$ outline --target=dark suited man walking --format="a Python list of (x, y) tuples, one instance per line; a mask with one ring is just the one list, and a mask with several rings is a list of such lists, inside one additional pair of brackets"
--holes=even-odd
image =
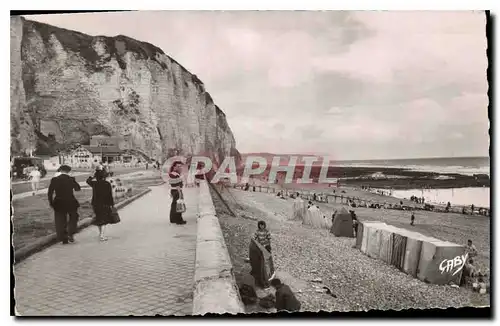
[[(67, 165), (63, 165), (59, 168), (61, 173), (59, 176), (52, 178), (48, 190), (48, 198), (50, 206), (54, 209), (56, 232), (58, 241), (62, 241), (63, 244), (71, 243), (75, 242), (73, 236), (77, 229), (78, 215), (77, 210), (80, 205), (74, 195), (74, 191), (80, 191), (81, 189), (80, 185), (76, 182), (75, 178), (70, 176), (71, 167)], [(53, 196), (55, 191), (55, 199)]]

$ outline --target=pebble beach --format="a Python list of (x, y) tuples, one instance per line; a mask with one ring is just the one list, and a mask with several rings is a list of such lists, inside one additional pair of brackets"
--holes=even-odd
[[(368, 310), (445, 308), (454, 307), (487, 306), (491, 303), (488, 295), (481, 295), (465, 288), (427, 284), (400, 271), (384, 262), (370, 258), (354, 248), (355, 239), (335, 237), (324, 229), (316, 229), (296, 221), (287, 221), (286, 216), (292, 213), (292, 199), (281, 199), (274, 194), (239, 190), (230, 188), (220, 193), (231, 209), (238, 217), (233, 217), (217, 195), (212, 194), (219, 219), (233, 264), (235, 275), (238, 282), (243, 274), (250, 272), (250, 265), (244, 261), (247, 256), (250, 238), (256, 229), (258, 220), (265, 220), (272, 235), (273, 258), (277, 271), (283, 275), (302, 303), (302, 311), (364, 311)], [(416, 225), (412, 230), (444, 240), (460, 243), (472, 238), (479, 252), (477, 260), (482, 270), (489, 270), (489, 219), (483, 216), (464, 216), (453, 214), (422, 212), (417, 215)], [(410, 228), (408, 212), (363, 208), (356, 208), (356, 212), (360, 220), (377, 220), (400, 227)], [(319, 204), (320, 209), (329, 216), (336, 209), (340, 208), (340, 204)]]

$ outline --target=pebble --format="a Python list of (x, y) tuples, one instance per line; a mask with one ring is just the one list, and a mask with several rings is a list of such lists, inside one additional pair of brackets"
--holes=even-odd
[[(236, 199), (254, 218), (266, 221), (272, 237), (273, 257), (276, 268), (287, 272), (295, 278), (306, 282), (311, 282), (309, 287), (298, 291), (304, 311), (343, 311), (376, 309), (381, 310), (420, 309), (475, 306), (489, 304), (488, 296), (447, 286), (445, 287), (424, 283), (379, 260), (371, 259), (353, 247), (355, 239), (332, 237), (327, 230), (315, 229), (295, 221), (284, 223), (273, 212), (280, 212), (285, 216), (292, 213), (290, 202), (284, 201), (264, 193), (237, 191), (231, 192)], [(225, 218), (218, 214), (230, 255), (248, 255), (248, 247), (249, 239), (256, 229), (256, 222), (246, 219)], [(324, 300), (325, 289), (319, 289), (318, 285), (327, 287), (335, 292), (336, 300)], [(246, 263), (244, 267), (234, 266), (236, 276), (241, 268), (250, 268)], [(252, 201), (246, 201), (250, 196)]]

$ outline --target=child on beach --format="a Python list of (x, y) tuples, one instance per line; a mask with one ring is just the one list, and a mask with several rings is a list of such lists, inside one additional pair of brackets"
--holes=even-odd
[(357, 216), (354, 210), (350, 210), (349, 212), (351, 216), (353, 224), (353, 229), (355, 237), (357, 237), (358, 225), (358, 221)]
[(470, 258), (477, 256), (477, 250), (475, 246), (472, 242), (473, 241), (469, 239), (466, 246), (465, 245), (466, 252)]
[(261, 221), (258, 222), (258, 230), (256, 231), (254, 235), (254, 239), (259, 243), (267, 250), (271, 253), (271, 236), (269, 231), (267, 230), (265, 222), (261, 220)]
[(415, 217), (414, 213), (412, 210), (411, 219), (411, 223), (409, 223), (413, 226), (414, 225)]

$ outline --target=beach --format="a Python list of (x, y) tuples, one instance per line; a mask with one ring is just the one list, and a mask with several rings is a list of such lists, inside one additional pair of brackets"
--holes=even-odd
[[(258, 185), (256, 191), (228, 188), (221, 192), (222, 197), (237, 216), (231, 216), (216, 194), (212, 195), (224, 236), (231, 258), (237, 283), (241, 282), (243, 275), (250, 272), (250, 265), (244, 261), (248, 254), (249, 239), (256, 230), (258, 220), (265, 220), (272, 235), (273, 259), (278, 272), (295, 293), (301, 302), (304, 311), (365, 311), (371, 309), (417, 309), (478, 306), (490, 304), (489, 295), (481, 295), (463, 287), (458, 288), (428, 284), (402, 272), (382, 261), (370, 258), (353, 247), (356, 239), (334, 236), (327, 230), (304, 225), (299, 221), (289, 221), (287, 217), (293, 213), (293, 200), (289, 198), (282, 199), (274, 193), (259, 192)], [(410, 226), (410, 213), (399, 210), (360, 208), (348, 208), (355, 210), (360, 221), (371, 221), (375, 220), (459, 244), (465, 244), (468, 239), (472, 239), (479, 252), (476, 263), (481, 270), (488, 271), (490, 266), (489, 218), (477, 215), (471, 216), (451, 213), (417, 212), (415, 226)], [(400, 199), (346, 188), (341, 188), (346, 196), (357, 195), (366, 200), (382, 200), (395, 203)], [(316, 203), (325, 215), (330, 216), (334, 211), (346, 206), (339, 203)], [(247, 313), (262, 311), (257, 307), (247, 307)], [(325, 293), (324, 287), (328, 288), (335, 296)]]
[[(289, 194), (299, 190), (301, 193), (334, 195), (338, 197), (332, 202), (316, 202), (325, 216), (329, 216), (342, 207), (354, 210), (361, 220), (373, 220), (380, 221), (400, 227), (407, 228), (443, 240), (463, 244), (469, 239), (473, 239), (474, 242), (478, 241), (483, 249), (483, 254), (485, 258), (483, 268), (489, 268), (489, 239), (490, 217), (477, 214), (471, 215), (470, 206), (465, 215), (461, 213), (461, 209), (454, 205), (448, 213), (444, 212), (444, 205), (440, 211), (429, 211), (421, 210), (423, 205), (417, 204), (409, 199), (411, 195), (404, 198), (399, 198), (389, 194), (387, 190), (384, 194), (357, 188), (343, 186), (330, 188), (323, 185), (312, 184), (306, 185), (302, 184), (270, 185), (261, 181), (255, 188), (256, 192), (251, 188), (249, 192), (240, 191), (237, 187), (232, 193), (243, 193), (254, 198), (258, 197), (266, 201), (277, 199), (277, 202), (288, 202), (289, 198), (285, 201), (276, 195), (279, 190), (286, 190)], [(377, 209), (362, 207), (351, 208), (345, 204), (349, 198), (356, 199), (355, 202), (364, 201), (371, 203), (377, 203), (381, 205), (400, 205), (402, 201), (403, 206), (418, 208), (415, 212), (418, 226), (413, 227), (409, 225), (411, 213), (400, 209)], [(261, 204), (252, 200), (252, 205), (256, 205), (262, 210), (269, 210), (266, 204)], [(290, 214), (289, 207), (277, 213), (283, 215)], [(266, 187), (276, 188), (274, 193), (267, 193)], [(339, 196), (344, 197), (342, 205)], [(448, 189), (439, 189), (439, 191), (448, 191)], [(486, 187), (483, 194), (489, 191)]]

